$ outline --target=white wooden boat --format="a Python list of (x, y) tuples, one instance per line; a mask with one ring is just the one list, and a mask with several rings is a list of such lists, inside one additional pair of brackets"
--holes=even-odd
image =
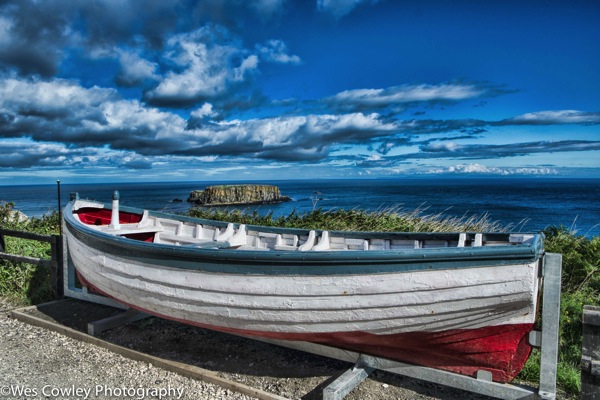
[(512, 380), (523, 366), (529, 354), (528, 334), (535, 323), (543, 249), (543, 234), (477, 233), (401, 233), (316, 231), (237, 225), (118, 206), (117, 192), (111, 206), (74, 197), (64, 210), (65, 232), (69, 256), (84, 285), (131, 307), (158, 316), (216, 330), (263, 338), (317, 343), (385, 358), (474, 376), (480, 370), (490, 371), (495, 381), (504, 382)]

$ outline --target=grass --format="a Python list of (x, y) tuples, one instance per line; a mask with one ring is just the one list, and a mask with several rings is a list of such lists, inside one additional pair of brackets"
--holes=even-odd
[[(53, 299), (54, 293), (51, 281), (50, 269), (25, 263), (0, 260), (0, 295), (12, 303), (23, 305), (36, 304)], [(59, 233), (58, 212), (39, 218), (33, 218), (27, 222), (17, 222), (12, 215), (13, 203), (0, 203), (0, 228), (38, 233), (50, 235)], [(6, 236), (4, 252), (38, 258), (50, 259), (51, 255), (50, 244), (38, 241)]]
[(407, 212), (397, 208), (388, 208), (378, 211), (346, 210), (341, 209), (324, 211), (319, 209), (303, 214), (297, 214), (293, 210), (289, 215), (274, 217), (273, 212), (266, 215), (259, 215), (257, 211), (249, 213), (235, 209), (225, 210), (210, 208), (193, 208), (187, 213), (193, 217), (257, 225), (293, 228), (333, 230), (400, 232), (446, 232), (469, 231), (501, 232), (510, 230), (512, 226), (503, 226), (496, 222), (490, 220), (486, 214), (457, 217), (441, 214), (427, 214), (425, 208)]
[[(583, 305), (600, 306), (600, 236), (591, 239), (575, 234), (565, 227), (550, 227), (544, 231), (546, 236), (545, 245), (546, 251), (563, 254), (563, 268), (561, 301), (559, 362), (557, 374), (559, 388), (572, 398), (580, 394), (580, 368), (582, 337), (582, 321)], [(489, 219), (487, 215), (454, 217), (441, 214), (427, 214), (426, 209), (419, 209), (408, 212), (392, 208), (370, 212), (358, 210), (338, 210), (324, 211), (319, 209), (303, 214), (292, 213), (286, 216), (262, 215), (235, 210), (204, 209), (190, 209), (189, 216), (248, 224), (311, 229), (369, 231), (438, 232), (473, 231), (496, 232), (518, 230), (518, 226), (503, 226)], [(35, 304), (53, 299), (49, 272), (27, 264), (0, 261), (0, 296), (24, 304)], [(18, 223), (6, 218), (14, 205), (10, 203), (0, 203), (0, 227), (46, 234), (59, 234), (59, 215), (55, 213), (39, 218), (33, 218), (27, 223)], [(33, 257), (50, 258), (49, 244), (15, 238), (6, 237), (6, 246), (9, 252)], [(524, 369), (518, 377), (521, 381), (539, 382), (539, 351), (534, 350)]]

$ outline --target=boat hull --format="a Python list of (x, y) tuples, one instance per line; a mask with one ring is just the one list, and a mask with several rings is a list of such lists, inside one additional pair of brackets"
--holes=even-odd
[(441, 257), (431, 250), (425, 260), (406, 256), (373, 258), (349, 257), (341, 258), (279, 253), (268, 255), (258, 252), (237, 253), (217, 250), (182, 249), (128, 240), (114, 240), (110, 237), (81, 229), (74, 223), (66, 223), (66, 231), (69, 256), (85, 284), (126, 305), (158, 316), (220, 331), (264, 338), (312, 342), (414, 364), (437, 368), (474, 376), (478, 370), (490, 371), (495, 382), (511, 381), (521, 369), (531, 351), (526, 339), (535, 321), (539, 280), (539, 262), (536, 255), (508, 261), (484, 256), (466, 259)]
[[(528, 343), (528, 335), (534, 324), (512, 324), (469, 329), (454, 329), (435, 332), (421, 331), (392, 334), (375, 334), (359, 331), (324, 333), (286, 333), (250, 330), (239, 328), (211, 325), (194, 320), (178, 318), (112, 298), (124, 305), (155, 316), (203, 328), (249, 337), (282, 341), (307, 342), (334, 347), (397, 361), (444, 370), (474, 377), (482, 370), (490, 372), (494, 381), (503, 383), (512, 381), (523, 367), (530, 355), (531, 347)], [(111, 296), (89, 284), (92, 290), (107, 296)]]

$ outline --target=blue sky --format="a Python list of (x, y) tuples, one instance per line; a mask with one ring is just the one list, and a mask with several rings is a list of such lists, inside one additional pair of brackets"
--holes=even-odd
[(396, 1), (326, 0), (309, 1), (271, 0), (138, 1), (92, 0), (86, 2), (11, 0), (0, 3), (0, 185), (61, 182), (178, 181), (399, 177), (510, 176), (600, 177), (600, 1)]

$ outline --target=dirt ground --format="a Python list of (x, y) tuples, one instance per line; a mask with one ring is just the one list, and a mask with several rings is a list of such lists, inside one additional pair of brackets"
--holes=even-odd
[[(152, 355), (196, 366), (215, 372), (221, 377), (291, 399), (322, 399), (322, 389), (346, 371), (353, 366), (349, 363), (289, 349), (240, 337), (198, 328), (158, 318), (149, 318), (106, 331), (100, 336), (103, 340)], [(377, 399), (461, 399), (489, 399), (489, 397), (476, 395), (462, 391), (381, 371), (375, 371), (345, 398), (350, 400)], [(87, 323), (123, 312), (113, 308), (71, 299), (61, 302), (46, 305), (27, 311), (38, 317), (53, 321), (83, 332), (87, 332)]]

